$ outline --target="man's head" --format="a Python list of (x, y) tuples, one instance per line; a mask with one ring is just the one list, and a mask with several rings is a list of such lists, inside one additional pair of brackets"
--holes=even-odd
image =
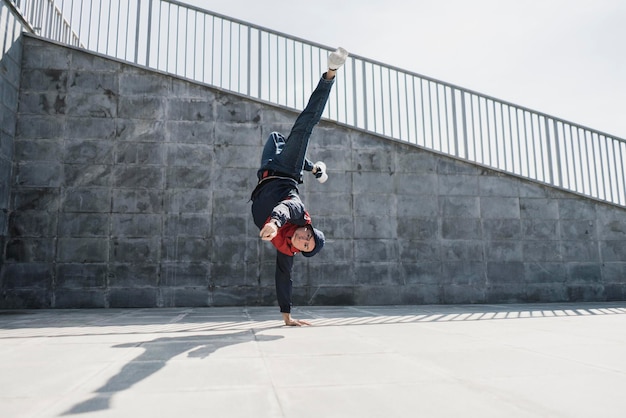
[(324, 234), (310, 225), (306, 225), (297, 229), (296, 229), (292, 238), (292, 245), (299, 250), (300, 250), (305, 257), (311, 257), (315, 255), (323, 248), (325, 241)]

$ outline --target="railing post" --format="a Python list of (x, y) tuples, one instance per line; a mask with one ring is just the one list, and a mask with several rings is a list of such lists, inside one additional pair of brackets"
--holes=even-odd
[(139, 42), (140, 26), (141, 4), (141, 0), (137, 1), (137, 14), (136, 21), (135, 42), (135, 50), (134, 63), (138, 64), (138, 56)]
[[(453, 129), (454, 140), (455, 148), (454, 154), (455, 156), (459, 156), (459, 151), (458, 153), (459, 148), (458, 135), (457, 123), (456, 108), (456, 93), (455, 89), (451, 89), (452, 107)], [(445, 90), (444, 93), (445, 95)], [(449, 131), (448, 134), (449, 136)]]
[(152, 7), (152, 0), (148, 0), (148, 20), (146, 48), (146, 66), (149, 66), (150, 59), (151, 33), (151, 29)]
[(548, 172), (550, 176), (549, 181), (547, 182), (552, 183), (554, 180), (554, 174), (552, 160), (552, 154), (551, 139), (549, 129), (549, 125), (548, 118), (544, 117), (545, 124), (546, 138), (546, 143), (548, 162), (548, 168), (549, 168)]
[(364, 129), (368, 131), (368, 111), (367, 102), (368, 98), (367, 91), (367, 86), (366, 67), (365, 62), (362, 63), (363, 85), (363, 101), (364, 123)]

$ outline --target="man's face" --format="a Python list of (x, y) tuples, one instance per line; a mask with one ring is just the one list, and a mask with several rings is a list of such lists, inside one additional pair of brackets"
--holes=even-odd
[(313, 236), (312, 227), (308, 225), (303, 227), (296, 229), (292, 238), (292, 245), (297, 249), (304, 252), (308, 252), (312, 251), (315, 247), (315, 241)]

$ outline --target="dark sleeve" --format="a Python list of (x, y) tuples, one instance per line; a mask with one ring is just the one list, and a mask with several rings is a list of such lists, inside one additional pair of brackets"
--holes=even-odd
[(281, 313), (282, 312), (290, 314), (292, 302), (291, 300), (292, 296), (292, 282), (291, 275), (294, 257), (282, 253), (277, 251), (276, 261), (275, 282), (277, 298)]
[(271, 218), (279, 221), (280, 226), (284, 225), (288, 220), (295, 224), (301, 224), (305, 217), (305, 210), (304, 205), (298, 196), (293, 196), (292, 198), (282, 201), (274, 207), (271, 214)]

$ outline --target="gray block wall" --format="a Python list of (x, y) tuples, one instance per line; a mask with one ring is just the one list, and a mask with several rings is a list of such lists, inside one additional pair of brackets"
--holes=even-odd
[[(17, 116), (18, 93), (20, 76), (20, 69), (22, 49), (21, 35), (22, 27), (12, 8), (3, 0), (0, 4), (0, 20), (2, 27), (0, 31), (0, 251), (4, 249), (8, 234), (8, 219), (12, 163), (15, 131)], [(0, 254), (0, 271), (2, 268), (3, 258)]]
[[(27, 36), (25, 37), (9, 215), (9, 235), (3, 253), (4, 262), (0, 276), (0, 308), (49, 307), (59, 308), (271, 305), (276, 303), (273, 283), (275, 250), (260, 240), (250, 214), (249, 196), (256, 183), (255, 175), (265, 137), (273, 130), (287, 133), (297, 114), (285, 109)], [(624, 300), (626, 296), (626, 209), (608, 205), (325, 121), (314, 130), (308, 156), (328, 163), (330, 180), (322, 185), (308, 177), (300, 191), (316, 225), (327, 235), (327, 247), (312, 260), (298, 256), (294, 268), (294, 303), (330, 305), (539, 302)]]

